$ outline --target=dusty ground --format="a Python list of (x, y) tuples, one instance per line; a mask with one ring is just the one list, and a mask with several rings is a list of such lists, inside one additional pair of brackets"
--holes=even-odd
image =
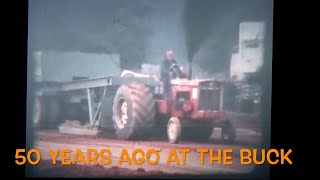
[(135, 176), (150, 175), (157, 176), (165, 174), (164, 172), (158, 170), (154, 170), (146, 172), (143, 168), (140, 168), (136, 170), (131, 170), (127, 168), (120, 168), (116, 166), (114, 166), (109, 168), (105, 168), (104, 166), (98, 164), (98, 165), (89, 166), (87, 165), (81, 165), (65, 166), (61, 165), (61, 161), (57, 161), (57, 163), (53, 168), (52, 163), (50, 160), (42, 160), (37, 166), (34, 170), (34, 175), (38, 177), (101, 177), (110, 176), (114, 177), (121, 176)]
[[(252, 172), (255, 167), (254, 165), (240, 165), (239, 152), (240, 148), (259, 148), (261, 141), (261, 134), (258, 122), (254, 116), (247, 117), (238, 115), (237, 118), (242, 119), (241, 122), (236, 123), (238, 136), (236, 144), (232, 145), (224, 145), (219, 142), (220, 133), (219, 129), (215, 130), (211, 136), (211, 140), (204, 142), (195, 142), (183, 141), (178, 144), (169, 144), (165, 139), (141, 141), (125, 141), (103, 136), (91, 136), (64, 134), (59, 133), (57, 130), (43, 130), (35, 132), (35, 147), (41, 152), (41, 160), (39, 164), (34, 167), (33, 176), (42, 177), (95, 177), (100, 176), (105, 177), (147, 175), (182, 174), (240, 174)], [(109, 149), (112, 153), (111, 158), (112, 162), (108, 165), (82, 165), (81, 163), (76, 165), (61, 165), (61, 155), (58, 156), (56, 165), (53, 165), (51, 158), (48, 153), (48, 148), (53, 150), (60, 149), (70, 149), (74, 150), (69, 155), (73, 157), (76, 149), (80, 149), (85, 156), (88, 148), (93, 148), (99, 151), (103, 149)], [(118, 161), (123, 149), (127, 149), (131, 156), (132, 150), (140, 148), (146, 152), (149, 149), (155, 149), (159, 152), (160, 158), (158, 164), (154, 165), (150, 165), (146, 162), (141, 165), (129, 165), (126, 163), (119, 164)], [(227, 165), (209, 164), (209, 154), (204, 155), (205, 160), (203, 165), (200, 164), (200, 155), (195, 151), (200, 148), (204, 148), (217, 150), (220, 149), (233, 149), (232, 159), (233, 165)], [(192, 150), (186, 155), (186, 165), (172, 163), (167, 166), (166, 161), (171, 149), (178, 149), (181, 148), (187, 148)], [(181, 153), (177, 155), (181, 160)], [(151, 159), (156, 158), (151, 156)]]

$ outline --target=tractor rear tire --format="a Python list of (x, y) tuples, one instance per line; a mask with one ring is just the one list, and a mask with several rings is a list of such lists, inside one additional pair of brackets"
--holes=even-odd
[(144, 137), (148, 137), (148, 133), (150, 132), (154, 125), (155, 121), (155, 102), (153, 98), (153, 94), (149, 88), (143, 84), (135, 82), (130, 82), (132, 83), (122, 85), (117, 91), (113, 103), (113, 122), (116, 135), (119, 139), (130, 140), (135, 140), (140, 139)]

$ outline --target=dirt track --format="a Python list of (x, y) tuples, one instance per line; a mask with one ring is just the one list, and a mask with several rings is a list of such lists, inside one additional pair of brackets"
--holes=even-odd
[[(211, 140), (204, 142), (192, 142), (184, 141), (177, 144), (171, 144), (164, 140), (134, 141), (126, 141), (97, 136), (87, 136), (81, 135), (61, 134), (56, 131), (43, 130), (35, 133), (35, 148), (39, 149), (41, 154), (41, 161), (36, 167), (35, 176), (48, 177), (63, 177), (104, 176), (131, 175), (155, 175), (167, 173), (172, 174), (201, 174), (230, 173), (248, 173), (252, 171), (254, 167), (253, 165), (247, 166), (240, 165), (238, 152), (240, 148), (259, 148), (261, 137), (259, 132), (247, 129), (238, 128), (237, 131), (238, 136), (236, 145), (222, 145), (219, 141), (219, 129), (212, 134)], [(70, 155), (72, 160), (76, 149), (80, 149), (85, 156), (87, 149), (92, 148), (99, 151), (102, 149), (109, 149), (112, 153), (111, 157), (112, 161), (110, 165), (93, 165), (85, 166), (80, 163), (80, 165), (61, 165), (61, 154), (57, 159), (57, 165), (52, 165), (52, 161), (47, 151), (49, 148), (53, 150), (60, 149), (69, 149), (73, 150)], [(141, 165), (129, 165), (126, 163), (118, 164), (119, 157), (123, 149), (127, 149), (130, 156), (133, 150), (138, 148), (142, 149), (145, 153), (149, 149), (155, 149), (159, 152), (160, 158), (158, 164), (154, 165), (150, 165), (146, 162)], [(200, 148), (213, 149), (233, 149), (232, 159), (233, 165), (219, 165), (216, 163), (209, 165), (209, 154), (204, 155), (205, 160), (203, 165), (200, 164), (200, 155), (195, 151)], [(171, 149), (178, 149), (183, 148), (191, 149), (191, 153), (187, 153), (185, 165), (172, 163), (167, 166), (166, 161)], [(181, 153), (177, 156), (181, 159)]]
[[(249, 173), (254, 169), (254, 165), (240, 165), (239, 158), (239, 150), (242, 148), (260, 148), (261, 136), (260, 123), (255, 116), (249, 116), (230, 112), (229, 116), (234, 119), (237, 130), (237, 137), (235, 145), (224, 145), (219, 141), (220, 137), (221, 129), (214, 129), (213, 133), (210, 140), (203, 142), (182, 141), (177, 144), (169, 144), (166, 139), (155, 139), (143, 141), (129, 141), (119, 140), (107, 134), (100, 134), (96, 136), (76, 135), (59, 133), (58, 130), (39, 130), (35, 132), (34, 141), (34, 147), (40, 151), (41, 155), (41, 160), (39, 164), (34, 166), (34, 173), (29, 176), (44, 177), (93, 177), (100, 176), (104, 177), (144, 175), (184, 174), (236, 174)], [(103, 149), (108, 149), (112, 152), (111, 157), (111, 163), (107, 165), (94, 165), (92, 162), (91, 165), (84, 165), (80, 162), (75, 165), (61, 165), (61, 152), (58, 156), (56, 165), (52, 165), (52, 159), (48, 152), (48, 148), (54, 151), (57, 149), (70, 149), (73, 151), (67, 155), (71, 158), (69, 162), (73, 160), (76, 149), (80, 149), (85, 158), (88, 149), (95, 149), (99, 152)], [(123, 150), (126, 149), (129, 155), (137, 148), (141, 149), (145, 152), (150, 149), (155, 149), (159, 154), (159, 162), (155, 165), (151, 165), (145, 162), (141, 165), (129, 164), (125, 162), (119, 164), (119, 158)], [(204, 154), (204, 164), (200, 165), (200, 155), (196, 150), (201, 148), (219, 150), (232, 149), (232, 165), (219, 165), (215, 161), (213, 165), (209, 163), (209, 154)], [(186, 154), (186, 164), (181, 164), (177, 165), (174, 163), (167, 164), (168, 155), (173, 148), (178, 152), (178, 149), (190, 149), (191, 151)], [(150, 159), (154, 160), (155, 156), (151, 154)], [(177, 153), (179, 159), (182, 159), (181, 154)], [(101, 157), (98, 158), (98, 162), (101, 158)]]

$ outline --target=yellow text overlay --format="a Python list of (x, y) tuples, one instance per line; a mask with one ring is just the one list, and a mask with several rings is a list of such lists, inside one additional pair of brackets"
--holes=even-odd
[[(245, 148), (241, 149), (236, 153), (231, 149), (210, 149), (201, 148), (197, 149), (171, 149), (168, 153), (164, 155), (165, 161), (161, 162), (168, 165), (172, 164), (181, 165), (187, 164), (189, 155), (190, 157), (193, 151), (192, 158), (199, 158), (198, 164), (202, 165), (207, 164), (230, 165), (234, 165), (233, 159), (235, 158), (239, 159), (241, 165), (246, 165), (255, 164), (260, 165), (266, 163), (273, 165), (280, 164), (293, 164), (289, 156), (292, 152), (291, 148), (290, 150), (279, 149), (281, 150), (273, 149), (247, 149)], [(109, 149), (100, 149), (102, 150), (90, 149), (85, 150), (77, 149), (74, 150), (70, 149), (48, 149), (46, 153), (47, 153), (52, 161), (52, 164), (57, 164), (57, 160), (60, 160), (62, 165), (82, 164), (87, 165), (95, 164), (108, 165), (116, 158), (118, 164), (139, 165), (146, 163), (152, 165), (158, 164), (160, 160), (160, 152), (152, 148), (146, 151), (138, 148), (129, 153), (127, 149), (123, 149), (119, 156), (112, 156), (112, 151)], [(16, 165), (23, 165), (26, 163), (33, 165), (37, 165), (41, 159), (41, 154), (39, 150), (35, 149), (31, 149), (27, 151), (24, 149), (16, 149), (15, 158)]]

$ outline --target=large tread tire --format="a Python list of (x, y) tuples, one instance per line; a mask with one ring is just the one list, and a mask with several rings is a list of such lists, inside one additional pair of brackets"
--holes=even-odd
[[(113, 103), (113, 118), (114, 126), (116, 134), (119, 139), (130, 140), (144, 139), (148, 137), (148, 133), (151, 132), (153, 127), (155, 123), (155, 102), (153, 96), (153, 94), (149, 88), (143, 84), (135, 82), (130, 82), (132, 83), (122, 85), (117, 91)], [(120, 117), (120, 105), (124, 100), (127, 104), (127, 122), (124, 127), (120, 127), (116, 124)]]

